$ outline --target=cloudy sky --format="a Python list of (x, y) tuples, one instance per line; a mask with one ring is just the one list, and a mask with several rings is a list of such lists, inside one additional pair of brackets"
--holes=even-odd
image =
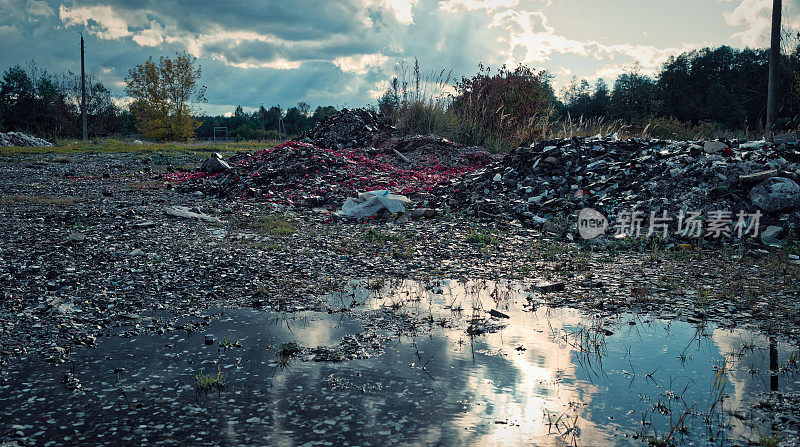
[[(238, 103), (249, 111), (261, 104), (289, 106), (301, 101), (315, 105), (358, 106), (373, 102), (384, 91), (399, 62), (419, 58), (423, 74), (450, 69), (455, 77), (475, 73), (479, 61), (490, 66), (525, 64), (554, 73), (557, 89), (573, 79), (605, 77), (608, 81), (637, 64), (643, 73), (654, 73), (668, 57), (692, 49), (724, 44), (740, 47), (767, 47), (772, 0), (291, 0), (166, 1), (158, 0), (116, 0), (108, 1), (0, 0), (0, 70), (35, 59), (37, 65), (52, 72), (79, 70), (79, 31), (86, 35), (87, 68), (118, 96), (123, 97), (126, 70), (150, 56), (171, 55), (184, 49), (197, 57), (203, 69), (202, 83), (208, 87), (206, 114), (230, 113)], [(784, 0), (784, 23), (800, 29), (800, 0)]]

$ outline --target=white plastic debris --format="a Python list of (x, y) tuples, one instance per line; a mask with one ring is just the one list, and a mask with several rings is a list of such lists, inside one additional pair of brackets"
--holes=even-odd
[(411, 205), (411, 201), (407, 196), (394, 194), (387, 190), (376, 190), (358, 194), (358, 198), (348, 198), (342, 206), (341, 210), (333, 214), (342, 217), (346, 217), (350, 218), (361, 219), (373, 216), (385, 209), (392, 214), (406, 214), (408, 205)]

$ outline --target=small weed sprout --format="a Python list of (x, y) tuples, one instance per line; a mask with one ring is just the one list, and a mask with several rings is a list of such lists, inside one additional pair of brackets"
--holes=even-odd
[(756, 424), (755, 428), (759, 436), (758, 445), (760, 447), (775, 447), (779, 446), (781, 441), (782, 441), (782, 437), (775, 433), (768, 434), (762, 434), (757, 424)]
[(220, 347), (223, 349), (239, 348), (242, 346), (240, 340), (238, 339), (230, 339), (226, 337), (223, 337), (219, 342)]
[(466, 241), (473, 244), (486, 245), (494, 244), (497, 242), (497, 238), (491, 234), (478, 232), (473, 230), (470, 230), (466, 237)]
[(208, 374), (203, 371), (200, 371), (194, 376), (195, 380), (196, 390), (198, 394), (202, 393), (207, 394), (213, 391), (217, 391), (220, 392), (226, 388), (226, 376), (221, 371), (221, 367), (217, 365), (218, 372), (215, 376), (214, 373)]
[(282, 366), (287, 366), (291, 358), (297, 355), (301, 352), (300, 347), (295, 340), (290, 342), (282, 343), (277, 355), (279, 359), (279, 364)]

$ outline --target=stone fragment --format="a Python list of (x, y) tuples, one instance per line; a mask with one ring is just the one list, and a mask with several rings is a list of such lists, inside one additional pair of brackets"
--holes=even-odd
[(721, 152), (729, 146), (727, 144), (717, 141), (706, 141), (703, 147), (704, 151), (708, 154), (716, 154)]
[(188, 207), (182, 206), (165, 206), (164, 209), (165, 214), (169, 216), (174, 217), (189, 219), (195, 219), (202, 220), (208, 222), (214, 223), (222, 221), (219, 218), (202, 213), (190, 211)]
[(761, 232), (760, 237), (761, 242), (765, 245), (773, 247), (782, 247), (786, 245), (786, 241), (778, 239), (778, 237), (783, 231), (783, 227), (773, 226), (769, 226)]
[(222, 159), (222, 155), (218, 153), (214, 153), (214, 154), (204, 161), (201, 168), (202, 171), (208, 173), (217, 173), (226, 171), (232, 168), (230, 165)]
[(82, 242), (86, 239), (85, 235), (79, 232), (71, 232), (67, 239), (67, 242), (70, 243)]
[(797, 208), (800, 204), (800, 186), (792, 180), (784, 177), (770, 177), (750, 190), (748, 197), (752, 202), (756, 206), (767, 212), (773, 212)]

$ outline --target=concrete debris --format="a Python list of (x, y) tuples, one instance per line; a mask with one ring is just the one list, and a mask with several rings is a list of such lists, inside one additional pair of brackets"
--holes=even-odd
[(778, 237), (783, 231), (783, 227), (773, 226), (768, 226), (761, 234), (760, 238), (762, 243), (765, 245), (775, 247), (782, 247), (786, 245), (786, 241), (778, 239)]
[[(298, 206), (306, 208), (338, 208), (347, 198), (356, 196), (363, 191), (384, 190), (403, 195), (430, 196), (432, 191), (439, 187), (450, 186), (464, 175), (488, 164), (494, 158), (478, 147), (466, 147), (434, 136), (410, 136), (383, 140), (378, 147), (331, 148), (306, 142), (292, 141), (254, 153), (233, 158), (229, 163), (231, 169), (214, 174), (207, 172), (167, 174), (167, 181), (183, 181), (179, 191), (198, 191), (216, 196), (252, 198), (282, 206)], [(431, 208), (424, 199), (418, 201), (420, 206)], [(443, 200), (435, 197), (437, 204)]]
[(561, 282), (555, 283), (541, 283), (536, 285), (537, 290), (543, 293), (548, 293), (557, 292), (565, 290), (565, 283)]
[(53, 144), (43, 139), (38, 138), (19, 132), (10, 132), (6, 133), (0, 133), (0, 147), (52, 147)]
[(740, 175), (739, 178), (740, 182), (745, 183), (753, 183), (762, 181), (768, 178), (778, 176), (778, 171), (774, 169), (768, 170), (750, 174)]
[(191, 210), (187, 207), (181, 206), (166, 206), (164, 209), (165, 214), (172, 217), (201, 220), (213, 223), (222, 222), (219, 218), (202, 213), (197, 210)]
[(728, 147), (727, 144), (717, 141), (706, 141), (704, 144), (704, 152), (711, 154), (715, 154), (719, 153)]
[(211, 173), (217, 173), (226, 171), (232, 168), (230, 165), (222, 159), (222, 155), (218, 153), (214, 153), (214, 154), (202, 163), (201, 170), (202, 172)]
[(771, 212), (797, 208), (800, 207), (800, 187), (797, 183), (790, 179), (782, 177), (772, 177), (764, 181), (752, 189), (748, 196), (753, 203), (764, 211)]
[(776, 148), (771, 142), (682, 142), (653, 139), (576, 138), (545, 141), (513, 150), (503, 158), (464, 176), (463, 180), (441, 194), (449, 197), (448, 206), (484, 220), (515, 219), (555, 235), (577, 228), (577, 213), (584, 208), (591, 208), (607, 216), (611, 230), (621, 213), (637, 210), (646, 222), (652, 214), (661, 217), (665, 212), (675, 220), (681, 211), (694, 211), (706, 214), (716, 211), (730, 211), (735, 222), (738, 211), (753, 214), (760, 209), (765, 214), (760, 225), (799, 220), (800, 190), (796, 184), (800, 179), (800, 152), (795, 142)]
[(388, 134), (393, 130), (392, 121), (390, 117), (365, 109), (344, 109), (323, 119), (312, 128), (301, 136), (300, 141), (313, 144), (317, 146), (332, 149), (366, 148), (372, 146), (375, 140), (380, 136)]

